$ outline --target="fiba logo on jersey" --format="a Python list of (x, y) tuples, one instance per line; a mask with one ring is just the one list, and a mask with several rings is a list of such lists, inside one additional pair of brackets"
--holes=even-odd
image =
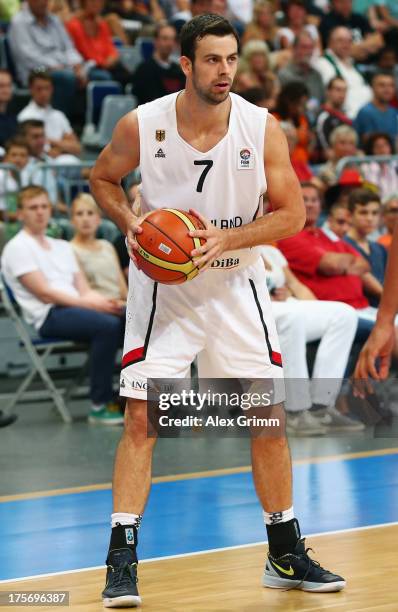
[(251, 148), (245, 147), (239, 149), (238, 160), (238, 169), (252, 169), (254, 166), (254, 156), (253, 151)]

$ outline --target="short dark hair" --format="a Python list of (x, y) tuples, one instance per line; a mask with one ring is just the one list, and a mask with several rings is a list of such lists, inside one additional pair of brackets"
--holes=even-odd
[(370, 80), (372, 86), (376, 78), (381, 77), (388, 77), (394, 80), (394, 75), (390, 72), (386, 70), (378, 70), (372, 75)]
[(240, 44), (239, 37), (235, 29), (229, 21), (220, 15), (212, 14), (204, 14), (195, 17), (184, 25), (180, 33), (181, 55), (189, 58), (193, 64), (195, 57), (195, 53), (197, 42), (201, 40), (208, 35), (220, 37), (231, 35), (235, 37), (238, 47), (238, 53), (240, 50)]
[(349, 210), (348, 208), (348, 204), (344, 202), (342, 202), (336, 201), (338, 202), (333, 203), (329, 209), (328, 214), (331, 215), (336, 211), (339, 210)]
[(299, 102), (303, 96), (309, 97), (309, 90), (304, 82), (296, 80), (293, 80), (283, 85), (279, 93), (276, 106), (276, 111), (283, 120), (289, 118), (289, 112), (290, 104)]
[(369, 134), (364, 138), (364, 144), (363, 148), (365, 153), (365, 155), (369, 156), (374, 154), (373, 152), (373, 148), (377, 140), (382, 139), (388, 142), (390, 146), (391, 154), (395, 153), (394, 152), (394, 145), (393, 141), (391, 137), (388, 133), (384, 132), (373, 132)]
[(379, 195), (367, 189), (359, 188), (353, 190), (350, 194), (348, 200), (348, 208), (351, 213), (353, 213), (358, 205), (360, 206), (364, 206), (372, 202), (377, 202), (381, 207), (381, 201)]
[(44, 121), (37, 119), (27, 119), (19, 124), (19, 128), (18, 130), (20, 134), (25, 135), (30, 128), (43, 128), (43, 130), (45, 126)]
[(36, 80), (44, 80), (48, 82), (52, 83), (53, 81), (51, 74), (47, 71), (43, 69), (38, 69), (31, 71), (29, 75), (28, 82), (28, 83), (30, 87)]
[(346, 83), (345, 79), (341, 76), (335, 76), (330, 79), (330, 80), (327, 84), (327, 85), (326, 89), (329, 90), (331, 89), (336, 81), (342, 81), (345, 83)]
[(7, 154), (11, 148), (16, 147), (22, 147), (28, 150), (28, 146), (26, 141), (22, 135), (17, 135), (5, 142), (4, 147), (4, 148)]

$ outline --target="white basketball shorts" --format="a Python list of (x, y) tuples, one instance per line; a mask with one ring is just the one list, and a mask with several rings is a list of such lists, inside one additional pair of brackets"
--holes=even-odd
[(208, 270), (184, 284), (171, 286), (154, 282), (130, 262), (129, 281), (129, 293), (126, 317), (126, 326), (120, 385), (120, 394), (126, 397), (147, 399), (147, 379), (189, 378), (191, 362), (198, 356), (199, 378), (283, 378), (283, 372), (280, 348), (270, 302), (262, 260), (258, 258), (256, 262), (242, 269), (222, 270)]

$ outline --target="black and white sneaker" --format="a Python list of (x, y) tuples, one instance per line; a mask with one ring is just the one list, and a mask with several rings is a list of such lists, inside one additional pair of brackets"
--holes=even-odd
[(263, 586), (273, 588), (277, 588), (289, 590), (296, 589), (313, 592), (332, 592), (342, 590), (346, 584), (345, 580), (340, 576), (334, 574), (329, 571), (322, 568), (318, 562), (311, 559), (307, 554), (310, 548), (305, 549), (305, 538), (298, 540), (294, 553), (289, 553), (277, 558), (273, 558), (269, 553), (266, 563), (263, 579)]
[(128, 548), (122, 548), (110, 551), (106, 562), (107, 566), (106, 586), (102, 594), (104, 607), (112, 608), (123, 607), (127, 608), (140, 606), (141, 602), (137, 587), (138, 578), (137, 577), (137, 563), (132, 550)]

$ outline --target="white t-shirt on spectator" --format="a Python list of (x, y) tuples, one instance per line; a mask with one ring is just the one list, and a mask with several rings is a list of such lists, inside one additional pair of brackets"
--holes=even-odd
[(24, 318), (28, 324), (33, 324), (36, 329), (40, 329), (53, 305), (42, 302), (26, 289), (18, 278), (30, 272), (41, 271), (51, 287), (77, 297), (79, 294), (74, 285), (75, 274), (80, 270), (71, 246), (67, 241), (45, 237), (50, 248), (48, 250), (43, 248), (35, 238), (22, 229), (18, 234), (6, 244), (1, 258), (2, 270), (6, 282), (14, 294), (15, 298), (22, 310)]
[(19, 123), (29, 119), (34, 119), (43, 121), (45, 125), (45, 132), (47, 139), (54, 140), (60, 140), (66, 135), (72, 133), (72, 126), (64, 113), (51, 107), (50, 105), (46, 107), (39, 107), (33, 100), (18, 114), (17, 119)]
[(270, 282), (270, 286), (276, 288), (282, 288), (286, 283), (284, 268), (288, 267), (288, 262), (280, 250), (270, 245), (264, 245), (259, 248), (259, 254), (265, 263), (266, 262), (271, 266), (271, 270), (266, 269), (266, 275)]

